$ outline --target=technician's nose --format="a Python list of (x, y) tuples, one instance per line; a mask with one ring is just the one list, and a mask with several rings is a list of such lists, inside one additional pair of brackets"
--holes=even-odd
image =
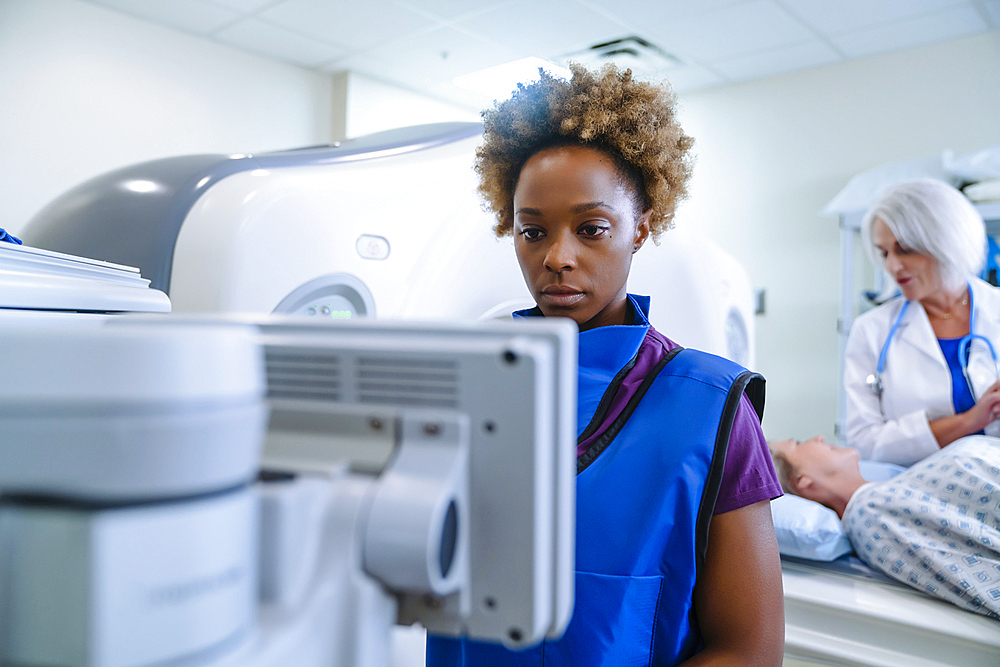
[(551, 272), (560, 273), (566, 270), (571, 270), (575, 268), (576, 262), (574, 244), (574, 239), (568, 238), (566, 234), (559, 234), (554, 238), (549, 247), (545, 257), (545, 268)]

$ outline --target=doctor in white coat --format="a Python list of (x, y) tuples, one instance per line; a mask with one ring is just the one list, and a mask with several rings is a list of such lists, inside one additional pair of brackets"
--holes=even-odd
[(861, 229), (865, 243), (896, 282), (903, 294), (856, 318), (846, 346), (844, 380), (847, 399), (847, 442), (865, 458), (909, 466), (964, 436), (979, 432), (1000, 437), (1000, 376), (994, 347), (1000, 350), (1000, 290), (975, 277), (984, 265), (986, 242), (982, 218), (962, 194), (944, 182), (926, 178), (891, 187), (867, 214)]

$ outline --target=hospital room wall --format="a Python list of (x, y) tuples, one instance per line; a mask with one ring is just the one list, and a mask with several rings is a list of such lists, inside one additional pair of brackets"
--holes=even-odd
[(947, 147), (961, 152), (1000, 142), (1000, 32), (994, 32), (681, 96), (683, 120), (695, 139), (698, 158), (689, 200), (678, 214), (677, 225), (696, 225), (729, 250), (746, 267), (754, 286), (767, 289), (767, 313), (756, 318), (757, 369), (767, 377), (767, 405), (763, 426), (768, 437), (833, 436), (839, 383), (837, 326), (840, 282), (838, 219), (818, 214), (855, 173), (886, 163), (937, 154)]
[(90, 177), (132, 163), (178, 154), (255, 152), (327, 142), (331, 135), (332, 84), (329, 76), (254, 55), (75, 0), (0, 0), (0, 226), (16, 234), (41, 207), (69, 188)]
[(356, 72), (343, 72), (334, 76), (346, 78), (343, 92), (344, 126), (344, 137), (356, 137), (393, 128), (429, 123), (463, 121), (476, 122), (480, 120), (480, 112), (441, 101), (420, 93), (389, 84)]

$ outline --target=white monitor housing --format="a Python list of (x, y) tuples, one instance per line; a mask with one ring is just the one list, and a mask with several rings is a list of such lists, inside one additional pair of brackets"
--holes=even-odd
[[(355, 321), (339, 323), (276, 317), (248, 320), (123, 316), (98, 324), (0, 328), (4, 350), (21, 361), (15, 370), (0, 370), (0, 421), (19, 425), (20, 436), (0, 449), (0, 664), (50, 664), (101, 667), (181, 664), (199, 667), (354, 666), (386, 664), (391, 625), (420, 622), (432, 631), (525, 647), (562, 633), (572, 613), (575, 464), (576, 332), (569, 322), (499, 322), (459, 325)], [(221, 424), (228, 418), (235, 428), (214, 430), (198, 476), (186, 444), (198, 423)], [(131, 448), (126, 459), (105, 445), (119, 434), (123, 418), (135, 427), (116, 447)], [(88, 438), (76, 438), (61, 427), (88, 419)], [(258, 415), (270, 406), (270, 421), (242, 418), (234, 405)], [(84, 359), (68, 353), (83, 337), (90, 352)], [(254, 460), (263, 446), (262, 466), (244, 466), (246, 455)], [(238, 463), (212, 452), (243, 452)], [(43, 380), (25, 382), (33, 367)], [(138, 359), (143, 373), (128, 378)]]

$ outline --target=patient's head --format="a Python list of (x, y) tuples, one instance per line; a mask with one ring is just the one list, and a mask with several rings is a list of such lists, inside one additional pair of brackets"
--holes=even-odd
[(864, 482), (858, 467), (859, 454), (856, 449), (836, 446), (826, 442), (821, 435), (802, 442), (794, 440), (772, 441), (768, 443), (781, 486), (786, 492), (819, 502), (840, 512), (854, 490)]

